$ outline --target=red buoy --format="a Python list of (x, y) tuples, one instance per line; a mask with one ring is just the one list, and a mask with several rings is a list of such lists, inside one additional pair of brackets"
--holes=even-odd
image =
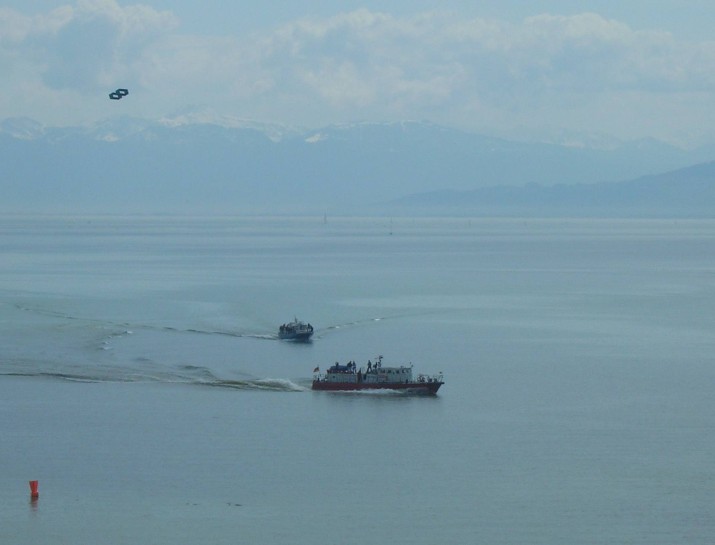
[(38, 481), (36, 480), (32, 480), (28, 482), (31, 490), (31, 499), (35, 499), (39, 497), (38, 486)]

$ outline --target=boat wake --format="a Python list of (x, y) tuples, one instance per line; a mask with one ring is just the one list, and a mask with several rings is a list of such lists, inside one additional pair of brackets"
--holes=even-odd
[(321, 338), (327, 334), (343, 329), (362, 326), (368, 324), (382, 321), (395, 320), (437, 313), (434, 311), (421, 311), (382, 316), (372, 317), (331, 325), (321, 328), (316, 329), (315, 337)]
[(132, 334), (133, 330), (162, 331), (177, 333), (184, 333), (204, 335), (216, 335), (239, 338), (250, 338), (262, 340), (278, 340), (278, 335), (274, 334), (258, 332), (217, 329), (182, 328), (173, 326), (123, 322), (78, 316), (62, 312), (19, 304), (14, 304), (15, 308), (21, 311), (43, 316), (71, 321), (81, 322), (98, 326), (111, 327), (124, 329), (124, 333)]
[(297, 392), (308, 391), (308, 388), (303, 387), (287, 379), (277, 379), (267, 378), (265, 379), (239, 380), (218, 380), (212, 383), (206, 383), (207, 385), (216, 387), (227, 388), (242, 390), (257, 390), (287, 392)]
[[(239, 390), (298, 392), (311, 390), (310, 380), (260, 376), (272, 368), (226, 361), (226, 351), (233, 350), (232, 342), (228, 339), (222, 343), (215, 337), (278, 340), (280, 335), (273, 333), (228, 330), (221, 327), (195, 327), (195, 323), (182, 327), (173, 323), (155, 324), (148, 320), (129, 321), (106, 319), (63, 308), (51, 308), (28, 300), (4, 303), (8, 308), (37, 317), (30, 322), (42, 326), (34, 329), (38, 342), (29, 344), (40, 348), (5, 354), (5, 361), (0, 362), (0, 376), (20, 376), (90, 383), (103, 382), (126, 383), (173, 383)], [(328, 326), (316, 332), (318, 337), (334, 331), (403, 317), (395, 315), (387, 315), (355, 320)], [(350, 395), (405, 396), (404, 392), (384, 390), (377, 392), (359, 392)], [(208, 366), (180, 364), (181, 360), (207, 362)], [(197, 335), (206, 337), (205, 341), (199, 341)]]
[(385, 317), (376, 317), (348, 322), (341, 324), (332, 325), (318, 330), (317, 337), (321, 337), (328, 332), (361, 325), (372, 322), (377, 322), (386, 319)]
[(0, 376), (53, 379), (72, 382), (91, 383), (159, 383), (193, 385), (197, 386), (243, 390), (286, 392), (298, 392), (309, 391), (309, 389), (288, 379), (274, 378), (259, 378), (229, 379), (217, 377), (210, 369), (198, 366), (180, 366), (173, 369), (106, 367), (80, 369), (82, 368), (60, 370), (46, 369), (27, 370), (25, 366), (19, 363), (15, 366), (10, 364), (0, 371)]
[[(246, 338), (260, 340), (280, 340), (279, 334), (275, 333), (221, 329), (184, 328), (167, 325), (124, 322), (84, 317), (49, 309), (40, 308), (18, 303), (14, 305), (18, 310), (43, 316), (107, 327), (119, 328), (130, 334), (133, 330), (160, 331), (175, 333), (184, 333), (200, 335), (212, 335), (239, 338)], [(367, 324), (390, 320), (397, 320), (431, 312), (416, 312), (365, 318), (331, 325), (315, 329), (314, 338), (321, 338), (328, 334), (344, 329), (362, 326)]]

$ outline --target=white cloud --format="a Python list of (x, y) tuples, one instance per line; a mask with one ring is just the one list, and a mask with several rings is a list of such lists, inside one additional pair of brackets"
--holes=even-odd
[(5, 59), (12, 58), (17, 65), (33, 66), (46, 85), (57, 90), (73, 90), (91, 92), (120, 76), (129, 72), (129, 65), (153, 39), (177, 26), (176, 18), (168, 12), (158, 12), (146, 6), (120, 7), (116, 0), (80, 0), (76, 6), (65, 6), (43, 15), (28, 17), (7, 9), (0, 11), (0, 51)]
[[(0, 85), (17, 89), (43, 81), (48, 95), (55, 89), (89, 93), (118, 80), (128, 81), (145, 91), (144, 113), (161, 108), (156, 117), (189, 104), (205, 104), (234, 115), (310, 125), (356, 119), (422, 118), (484, 130), (536, 130), (538, 126), (576, 129), (579, 123), (623, 137), (640, 136), (637, 120), (627, 110), (643, 112), (642, 103), (661, 109), (643, 124), (660, 137), (688, 130), (682, 110), (695, 95), (694, 108), (702, 108), (715, 95), (715, 42), (681, 42), (665, 31), (639, 30), (594, 13), (575, 15), (537, 15), (517, 23), (491, 19), (464, 20), (454, 13), (430, 12), (403, 18), (363, 9), (326, 18), (303, 18), (254, 36), (182, 36), (175, 15), (139, 5), (122, 7), (113, 0), (82, 0), (75, 5), (32, 18), (0, 8), (0, 61), (25, 80)], [(0, 117), (9, 109), (0, 103)]]

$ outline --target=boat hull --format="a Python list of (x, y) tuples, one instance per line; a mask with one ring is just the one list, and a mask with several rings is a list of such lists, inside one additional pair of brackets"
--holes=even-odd
[(374, 390), (391, 390), (412, 393), (433, 395), (437, 393), (443, 382), (434, 381), (430, 382), (389, 383), (351, 383), (322, 381), (314, 380), (312, 384), (312, 389), (320, 391), (351, 391)]
[(300, 342), (304, 342), (309, 341), (313, 333), (311, 330), (310, 332), (290, 333), (279, 333), (279, 339), (284, 340), (291, 340)]

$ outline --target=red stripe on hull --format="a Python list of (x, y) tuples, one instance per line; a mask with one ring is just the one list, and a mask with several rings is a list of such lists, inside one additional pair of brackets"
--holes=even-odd
[(350, 391), (373, 390), (378, 390), (413, 391), (417, 393), (436, 394), (443, 382), (395, 383), (343, 383), (320, 381), (313, 381), (312, 386), (312, 390), (329, 391)]

